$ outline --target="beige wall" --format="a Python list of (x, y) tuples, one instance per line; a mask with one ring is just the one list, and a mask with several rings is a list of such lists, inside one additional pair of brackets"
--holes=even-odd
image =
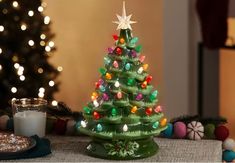
[(235, 125), (234, 127), (235, 121), (235, 109), (234, 111), (235, 105), (235, 99), (234, 101), (235, 93), (235, 85), (234, 87), (235, 79), (234, 73), (235, 65), (234, 63), (235, 59), (235, 51), (233, 50), (228, 50), (222, 49), (220, 52), (220, 69), (219, 67), (220, 73), (220, 81), (219, 79), (220, 87), (220, 102), (220, 115), (227, 118), (228, 122), (228, 126), (230, 131), (230, 136), (234, 137), (235, 135)]
[[(49, 15), (53, 23), (52, 25), (52, 29), (56, 34), (55, 42), (58, 49), (54, 56), (50, 59), (53, 64), (63, 66), (64, 70), (61, 75), (60, 79), (61, 83), (60, 91), (56, 96), (57, 100), (65, 101), (69, 106), (75, 110), (80, 110), (86, 103), (90, 99), (90, 95), (94, 89), (94, 82), (99, 78), (98, 68), (102, 66), (107, 47), (113, 45), (112, 34), (117, 33), (116, 29), (116, 25), (111, 22), (116, 19), (115, 13), (121, 14), (122, 0), (46, 0), (47, 4), (48, 4), (45, 13)], [(161, 103), (164, 105), (164, 100), (162, 100), (164, 96), (164, 86), (162, 70), (163, 68), (163, 61), (162, 57), (163, 49), (163, 29), (162, 25), (163, 13), (163, 0), (126, 0), (127, 14), (133, 13), (133, 19), (139, 22), (133, 25), (133, 34), (139, 37), (140, 42), (143, 46), (143, 53), (147, 56), (146, 61), (150, 66), (149, 71), (154, 77), (152, 84), (160, 91)]]

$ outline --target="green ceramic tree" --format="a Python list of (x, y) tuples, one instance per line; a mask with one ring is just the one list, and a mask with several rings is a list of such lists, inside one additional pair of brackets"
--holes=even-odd
[(135, 37), (132, 37), (130, 24), (135, 23), (136, 22), (130, 20), (131, 16), (126, 16), (125, 5), (124, 3), (122, 16), (117, 16), (119, 21), (117, 23), (120, 30), (120, 36), (114, 35), (113, 37), (115, 41), (115, 48), (109, 48), (107, 56), (104, 56), (105, 68), (100, 68), (101, 77), (97, 83), (96, 81), (96, 88), (91, 97), (91, 100), (84, 109), (84, 116), (86, 120), (79, 123), (78, 129), (83, 133), (92, 137), (92, 140), (87, 147), (88, 154), (98, 157), (110, 159), (131, 159), (147, 157), (157, 153), (158, 147), (152, 137), (158, 134), (166, 128), (167, 119), (163, 117), (161, 106), (157, 105), (157, 90), (153, 91), (153, 87), (150, 83), (152, 77), (147, 72), (148, 64), (143, 64), (145, 57), (140, 54), (141, 46), (136, 44), (139, 38)]

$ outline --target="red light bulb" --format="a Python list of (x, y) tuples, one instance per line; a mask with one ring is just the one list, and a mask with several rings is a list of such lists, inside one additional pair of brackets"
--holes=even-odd
[(152, 76), (150, 75), (149, 74), (146, 78), (147, 83), (151, 83), (149, 82), (152, 80)]
[(119, 37), (115, 34), (114, 33), (113, 38), (115, 41), (118, 40)]
[(149, 115), (147, 116), (151, 115), (153, 110), (151, 109), (153, 108), (146, 108), (145, 111), (146, 115)]
[(94, 111), (93, 113), (93, 117), (96, 121), (97, 120), (100, 118), (100, 114), (98, 112)]
[(122, 49), (118, 47), (116, 49), (116, 53), (119, 55), (123, 54), (122, 53)]

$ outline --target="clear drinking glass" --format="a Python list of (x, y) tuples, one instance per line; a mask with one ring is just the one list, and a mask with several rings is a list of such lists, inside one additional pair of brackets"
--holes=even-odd
[(46, 113), (47, 101), (43, 99), (39, 98), (23, 98), (21, 99), (13, 99), (12, 102), (13, 119), (14, 123), (14, 132), (16, 135), (29, 136), (38, 135), (39, 137), (43, 137), (45, 136), (46, 124)]

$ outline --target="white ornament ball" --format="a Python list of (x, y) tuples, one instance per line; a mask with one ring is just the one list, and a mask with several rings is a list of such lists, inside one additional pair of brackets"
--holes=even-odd
[(223, 149), (228, 150), (234, 150), (235, 148), (235, 141), (233, 139), (229, 138), (225, 139), (225, 141), (223, 143)]
[(69, 119), (71, 120), (68, 120), (66, 128), (66, 135), (73, 135), (75, 132), (75, 127), (76, 121), (73, 120), (73, 119)]
[(187, 125), (187, 135), (189, 139), (194, 140), (200, 140), (204, 135), (204, 128), (202, 124), (200, 122), (196, 121), (193, 121)]
[(0, 118), (0, 130), (6, 130), (7, 124), (8, 119), (9, 121), (9, 116), (7, 115), (2, 115)]

